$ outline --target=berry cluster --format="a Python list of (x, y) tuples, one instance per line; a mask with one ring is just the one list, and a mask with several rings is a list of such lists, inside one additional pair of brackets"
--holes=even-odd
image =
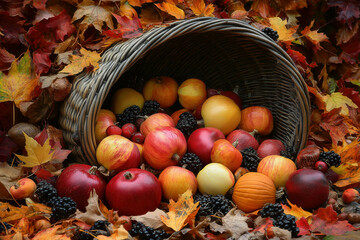
[(262, 32), (264, 32), (266, 34), (275, 41), (277, 41), (279, 37), (278, 33), (276, 33), (278, 32), (274, 30), (271, 28), (267, 27), (263, 29), (262, 28)]
[(198, 194), (194, 195), (194, 202), (199, 202), (200, 209), (199, 210), (197, 214), (199, 216), (205, 216), (214, 215), (218, 213), (221, 213), (222, 215), (226, 215), (233, 207), (230, 200), (226, 198), (222, 195), (215, 195), (217, 196), (209, 195), (203, 195)]
[(296, 150), (294, 146), (286, 146), (285, 150), (281, 151), (280, 154), (282, 156), (292, 160), (295, 161), (295, 160), (297, 156)]
[(197, 125), (197, 121), (195, 117), (190, 113), (188, 112), (183, 112), (185, 113), (180, 114), (179, 119), (176, 126), (185, 136), (186, 137), (190, 136), (191, 133), (196, 129)]
[(340, 166), (341, 162), (341, 158), (340, 155), (339, 155), (333, 151), (330, 151), (326, 152), (321, 152), (320, 154), (319, 161), (321, 161), (325, 162), (328, 166), (330, 168), (332, 166), (336, 167)]
[(117, 114), (116, 117), (117, 121), (119, 125), (119, 127), (121, 127), (127, 123), (132, 123), (134, 124), (136, 120), (140, 113), (140, 107), (136, 105), (129, 106), (131, 107), (126, 108), (122, 114)]
[(153, 100), (146, 100), (144, 104), (140, 115), (149, 116), (153, 114), (157, 113), (160, 107), (160, 105), (157, 101)]
[(41, 181), (41, 182), (37, 184), (37, 188), (35, 191), (36, 196), (38, 197), (40, 203), (42, 203), (52, 208), (51, 220), (53, 221), (57, 221), (63, 219), (69, 218), (70, 216), (76, 212), (76, 208), (77, 208), (76, 204), (71, 198), (65, 197), (59, 197), (57, 191), (54, 187), (54, 186), (49, 183), (45, 181)]
[(295, 217), (291, 215), (285, 214), (283, 209), (281, 205), (278, 203), (274, 204), (268, 204), (263, 207), (259, 212), (260, 216), (264, 218), (269, 217), (273, 219), (273, 222), (274, 226), (290, 231), (292, 235), (292, 237), (297, 237), (299, 232), (299, 228), (296, 225), (296, 221)]
[(251, 147), (250, 147), (241, 151), (241, 153), (243, 157), (243, 159), (241, 167), (243, 167), (247, 169), (251, 172), (256, 172), (257, 170), (258, 165), (260, 161), (260, 159), (257, 154), (256, 150)]
[(161, 229), (161, 230), (156, 229), (146, 226), (142, 223), (141, 222), (137, 222), (132, 225), (132, 229), (129, 232), (132, 237), (138, 236), (140, 240), (159, 240), (164, 239), (169, 237), (169, 236), (165, 231)]
[(199, 157), (194, 153), (185, 153), (181, 160), (179, 162), (179, 166), (180, 166), (189, 170), (195, 174), (196, 175), (203, 167), (203, 165)]
[(90, 230), (79, 231), (77, 236), (76, 239), (81, 240), (93, 240), (94, 238), (94, 236), (104, 235), (105, 236), (110, 236), (110, 232), (108, 228), (108, 226), (110, 223), (108, 221), (98, 220), (91, 226)]

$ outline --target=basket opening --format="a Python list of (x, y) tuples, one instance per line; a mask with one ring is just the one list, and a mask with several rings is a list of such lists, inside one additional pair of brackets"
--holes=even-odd
[[(230, 91), (239, 85), (239, 94), (243, 101), (243, 108), (256, 105), (265, 106), (272, 111), (274, 118), (274, 131), (269, 137), (279, 139), (289, 145), (295, 145), (298, 150), (299, 140), (294, 133), (301, 131), (298, 123), (301, 119), (301, 109), (298, 94), (291, 79), (294, 78), (284, 65), (277, 59), (276, 55), (259, 40), (251, 39), (247, 36), (227, 31), (209, 31), (203, 32), (194, 32), (178, 36), (150, 48), (123, 74), (115, 82), (103, 105), (104, 108), (109, 108), (112, 94), (116, 90), (123, 87), (131, 87), (141, 91), (144, 82), (152, 77), (164, 75), (172, 77), (180, 83), (189, 78), (198, 78), (204, 81), (208, 88), (216, 88)], [(178, 102), (173, 108), (181, 108)]]

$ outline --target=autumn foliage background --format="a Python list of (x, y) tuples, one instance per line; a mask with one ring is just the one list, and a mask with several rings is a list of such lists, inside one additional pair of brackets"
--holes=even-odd
[[(0, 162), (5, 162), (12, 158), (14, 153), (21, 154), (17, 146), (10, 141), (6, 134), (14, 123), (27, 122), (37, 124), (43, 131), (41, 136), (34, 140), (43, 144), (50, 139), (47, 146), (53, 150), (52, 156), (44, 156), (44, 165), (36, 161), (22, 169), (8, 166), (2, 163), (0, 191), (2, 198), (7, 194), (6, 190), (19, 176), (35, 172), (42, 177), (55, 175), (62, 167), (62, 162), (72, 155), (63, 142), (57, 121), (59, 106), (70, 90), (71, 84), (75, 76), (82, 71), (97, 71), (102, 53), (113, 44), (137, 37), (154, 27), (165, 26), (177, 20), (206, 16), (220, 18), (232, 18), (246, 21), (258, 29), (270, 27), (278, 32), (279, 38), (278, 43), (292, 58), (307, 84), (311, 99), (312, 111), (309, 139), (325, 150), (333, 150), (341, 156), (342, 162), (341, 166), (333, 170), (340, 174), (340, 180), (333, 184), (340, 190), (360, 186), (360, 146), (359, 142), (360, 132), (360, 70), (359, 66), (360, 42), (360, 2), (356, 0), (259, 0), (251, 1), (222, 0), (166, 0), (162, 1), (146, 0), (104, 0), (100, 1), (84, 0), (1, 0), (0, 8)], [(4, 202), (0, 204), (0, 218), (10, 222), (16, 227), (9, 238), (16, 236), (35, 236), (37, 233), (32, 224), (36, 219), (50, 211), (47, 207), (32, 203), (18, 208)], [(313, 216), (314, 223), (310, 225), (302, 219), (310, 217), (300, 213), (299, 222), (305, 224), (303, 235), (314, 233), (329, 235), (334, 234), (336, 229), (346, 229), (340, 234), (356, 229), (339, 220), (333, 210), (326, 208)], [(67, 226), (85, 226), (84, 218), (74, 218), (54, 226), (34, 240), (48, 236), (66, 239)], [(125, 234), (115, 213), (100, 204), (100, 210), (95, 214), (102, 215), (118, 227), (113, 233), (119, 240)], [(190, 233), (199, 237), (211, 233), (198, 233), (189, 217), (193, 215), (195, 207), (184, 220), (181, 228), (190, 223)], [(56, 91), (56, 80), (64, 77), (68, 88), (60, 92)], [(263, 234), (269, 226), (264, 223), (256, 230)], [(235, 214), (230, 222), (240, 217)]]

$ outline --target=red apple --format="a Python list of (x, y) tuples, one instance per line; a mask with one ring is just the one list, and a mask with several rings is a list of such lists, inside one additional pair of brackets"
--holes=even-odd
[(98, 146), (96, 150), (96, 157), (99, 164), (100, 164), (110, 171), (117, 172), (131, 168), (135, 168), (139, 166), (140, 162), (140, 154), (138, 149), (136, 145), (128, 139), (122, 136), (118, 135), (112, 135), (103, 139)]
[(222, 91), (223, 90), (219, 90), (211, 88), (209, 89), (207, 89), (207, 97), (209, 98), (215, 95), (220, 95)]
[(186, 109), (193, 110), (195, 109), (205, 101), (207, 97), (207, 92), (205, 83), (199, 79), (194, 78), (190, 78), (181, 83), (181, 84), (178, 89), (179, 103)]
[(108, 127), (114, 125), (114, 124), (116, 121), (116, 117), (114, 113), (112, 111), (104, 109), (101, 109), (96, 120), (95, 129), (95, 136), (96, 142), (98, 145), (101, 141), (103, 139), (107, 136), (106, 131)]
[(18, 180), (16, 184), (10, 187), (9, 191), (13, 198), (16, 199), (23, 199), (28, 197), (34, 193), (36, 189), (36, 184), (32, 179), (28, 178), (23, 178), (19, 180)]
[(161, 173), (158, 178), (162, 188), (162, 192), (164, 197), (169, 200), (170, 199), (177, 201), (180, 194), (182, 194), (191, 188), (193, 194), (195, 194), (197, 190), (197, 180), (193, 172), (181, 167), (175, 166), (171, 166), (164, 169)]
[(225, 139), (224, 135), (219, 129), (210, 127), (206, 127), (204, 128), (200, 128), (193, 131), (189, 137), (187, 142), (188, 152), (194, 153), (200, 158), (201, 162), (205, 165), (211, 163), (211, 151), (213, 147), (215, 141), (219, 139)]
[(211, 161), (214, 162), (222, 164), (227, 167), (230, 171), (234, 172), (241, 166), (242, 160), (242, 155), (228, 140), (224, 139), (220, 139), (216, 141), (215, 142), (211, 151)]
[(145, 138), (142, 133), (138, 132), (136, 133), (131, 137), (131, 141), (135, 142), (136, 143), (142, 144), (144, 142)]
[(121, 135), (122, 133), (122, 129), (116, 125), (113, 125), (109, 126), (106, 130), (106, 134), (107, 136), (114, 135)]
[(198, 106), (193, 112), (193, 114), (197, 120), (201, 120), (202, 118), (201, 114), (202, 104)]
[(155, 100), (159, 103), (161, 108), (167, 108), (172, 106), (176, 101), (178, 96), (177, 95), (178, 85), (176, 81), (172, 78), (167, 76), (158, 76), (160, 77), (155, 77), (147, 81), (144, 86), (143, 91), (143, 95), (146, 101), (147, 100)]
[(106, 180), (97, 169), (97, 167), (84, 164), (73, 164), (63, 170), (57, 180), (56, 184), (56, 188), (60, 197), (69, 197), (74, 200), (77, 204), (78, 209), (84, 212), (86, 211), (86, 207), (88, 204), (88, 199), (92, 190), (95, 190), (100, 199), (104, 204), (105, 198)]
[(270, 155), (280, 155), (280, 152), (285, 150), (285, 146), (284, 145), (280, 140), (272, 139), (266, 139), (260, 144), (257, 150), (257, 153), (260, 158), (263, 158)]
[(318, 170), (324, 173), (325, 174), (327, 172), (328, 168), (328, 166), (325, 162), (321, 161), (317, 161), (315, 164), (315, 165), (314, 169), (317, 170)]
[(256, 150), (258, 149), (259, 145), (258, 141), (255, 138), (255, 137), (246, 131), (240, 129), (236, 129), (229, 134), (226, 139), (232, 143), (233, 144), (236, 140), (237, 142), (236, 148), (240, 151), (247, 148), (251, 147)]
[(241, 110), (242, 105), (242, 101), (238, 94), (234, 93), (236, 92), (230, 91), (225, 91), (221, 92), (221, 95), (231, 98), (239, 107)]
[(144, 135), (145, 139), (149, 133), (160, 127), (164, 127), (167, 126), (171, 127), (175, 127), (175, 124), (172, 118), (168, 115), (164, 113), (155, 113), (149, 117), (142, 123), (140, 127), (140, 132)]
[(264, 107), (260, 106), (253, 106), (243, 109), (241, 112), (241, 120), (239, 126), (242, 129), (249, 132), (253, 132), (256, 129), (261, 136), (269, 135), (272, 132), (273, 128), (273, 118), (272, 114), (270, 110)]
[(121, 129), (122, 129), (122, 136), (127, 137), (125, 138), (131, 139), (131, 138), (137, 131), (137, 130), (136, 126), (132, 123), (127, 123), (123, 125)]
[(358, 191), (356, 189), (352, 188), (349, 188), (345, 190), (342, 195), (343, 202), (346, 204), (348, 204), (355, 201), (356, 202), (358, 202), (360, 199), (360, 195)]
[(144, 142), (143, 148), (143, 155), (146, 162), (153, 168), (159, 170), (165, 169), (166, 167), (171, 166), (177, 165), (179, 160), (181, 159), (186, 152), (187, 148), (186, 139), (181, 131), (173, 127), (161, 127), (149, 133)]
[(160, 182), (158, 180), (154, 175), (148, 171), (140, 169), (132, 168), (119, 173), (110, 180), (106, 188), (106, 198), (111, 208), (117, 211), (119, 215), (123, 215), (132, 216), (145, 214), (149, 211), (154, 211), (160, 204), (162, 195)]

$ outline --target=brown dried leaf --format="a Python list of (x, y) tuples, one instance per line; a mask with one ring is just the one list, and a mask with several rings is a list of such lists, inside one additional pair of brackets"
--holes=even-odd
[(69, 76), (69, 74), (65, 73), (59, 73), (55, 75), (46, 76), (42, 76), (40, 77), (40, 81), (42, 84), (42, 88), (46, 88), (50, 87), (50, 86), (53, 82), (55, 80), (59, 78), (61, 78)]
[(95, 190), (93, 190), (90, 194), (90, 196), (88, 200), (88, 204), (86, 207), (86, 212), (81, 212), (81, 211), (77, 209), (76, 213), (74, 218), (83, 220), (85, 222), (89, 224), (93, 224), (95, 222), (99, 220), (107, 220), (106, 218), (101, 211), (99, 205), (99, 200), (98, 195), (97, 195)]
[(71, 44), (74, 44), (75, 40), (76, 40), (74, 36), (72, 36), (68, 38), (64, 41), (58, 44), (59, 45), (55, 48), (54, 53), (57, 54), (64, 53), (68, 49)]
[(11, 167), (6, 163), (0, 163), (0, 199), (8, 200), (12, 200), (12, 198), (9, 192), (10, 187), (16, 184), (16, 183), (21, 177), (21, 168), (19, 167)]
[(70, 58), (73, 53), (73, 51), (66, 51), (68, 52), (59, 53), (55, 61), (57, 65), (65, 64), (66, 65), (70, 64), (71, 62)]
[(337, 31), (336, 35), (337, 45), (342, 45), (340, 44), (346, 43), (353, 37), (354, 37), (357, 32), (358, 32), (359, 28), (359, 21), (357, 21), (354, 26), (350, 29), (349, 28), (347, 25), (341, 25), (339, 29)]
[(137, 222), (141, 222), (147, 226), (151, 227), (156, 229), (161, 227), (165, 225), (164, 224), (161, 220), (161, 216), (166, 216), (166, 214), (163, 210), (157, 209), (156, 210), (151, 212), (147, 212), (146, 214), (138, 216), (132, 216), (131, 219), (137, 221)]
[(277, 237), (282, 240), (288, 240), (292, 239), (291, 234), (291, 232), (287, 230), (276, 227), (272, 227), (273, 232), (275, 236), (276, 237)]
[(47, 91), (42, 91), (42, 92), (39, 97), (33, 104), (29, 106), (27, 110), (26, 115), (29, 119), (31, 123), (37, 123), (42, 120), (48, 118), (49, 115), (54, 106), (54, 102)]
[(133, 239), (129, 233), (124, 229), (123, 225), (122, 224), (119, 228), (115, 229), (111, 235), (111, 236), (108, 237), (103, 235), (97, 236), (96, 239), (101, 240), (120, 240), (129, 239)]
[(231, 233), (233, 238), (238, 239), (240, 236), (249, 231), (249, 228), (246, 222), (248, 218), (242, 215), (243, 212), (238, 209), (234, 208), (226, 214), (222, 219), (223, 227), (224, 225), (225, 229)]

